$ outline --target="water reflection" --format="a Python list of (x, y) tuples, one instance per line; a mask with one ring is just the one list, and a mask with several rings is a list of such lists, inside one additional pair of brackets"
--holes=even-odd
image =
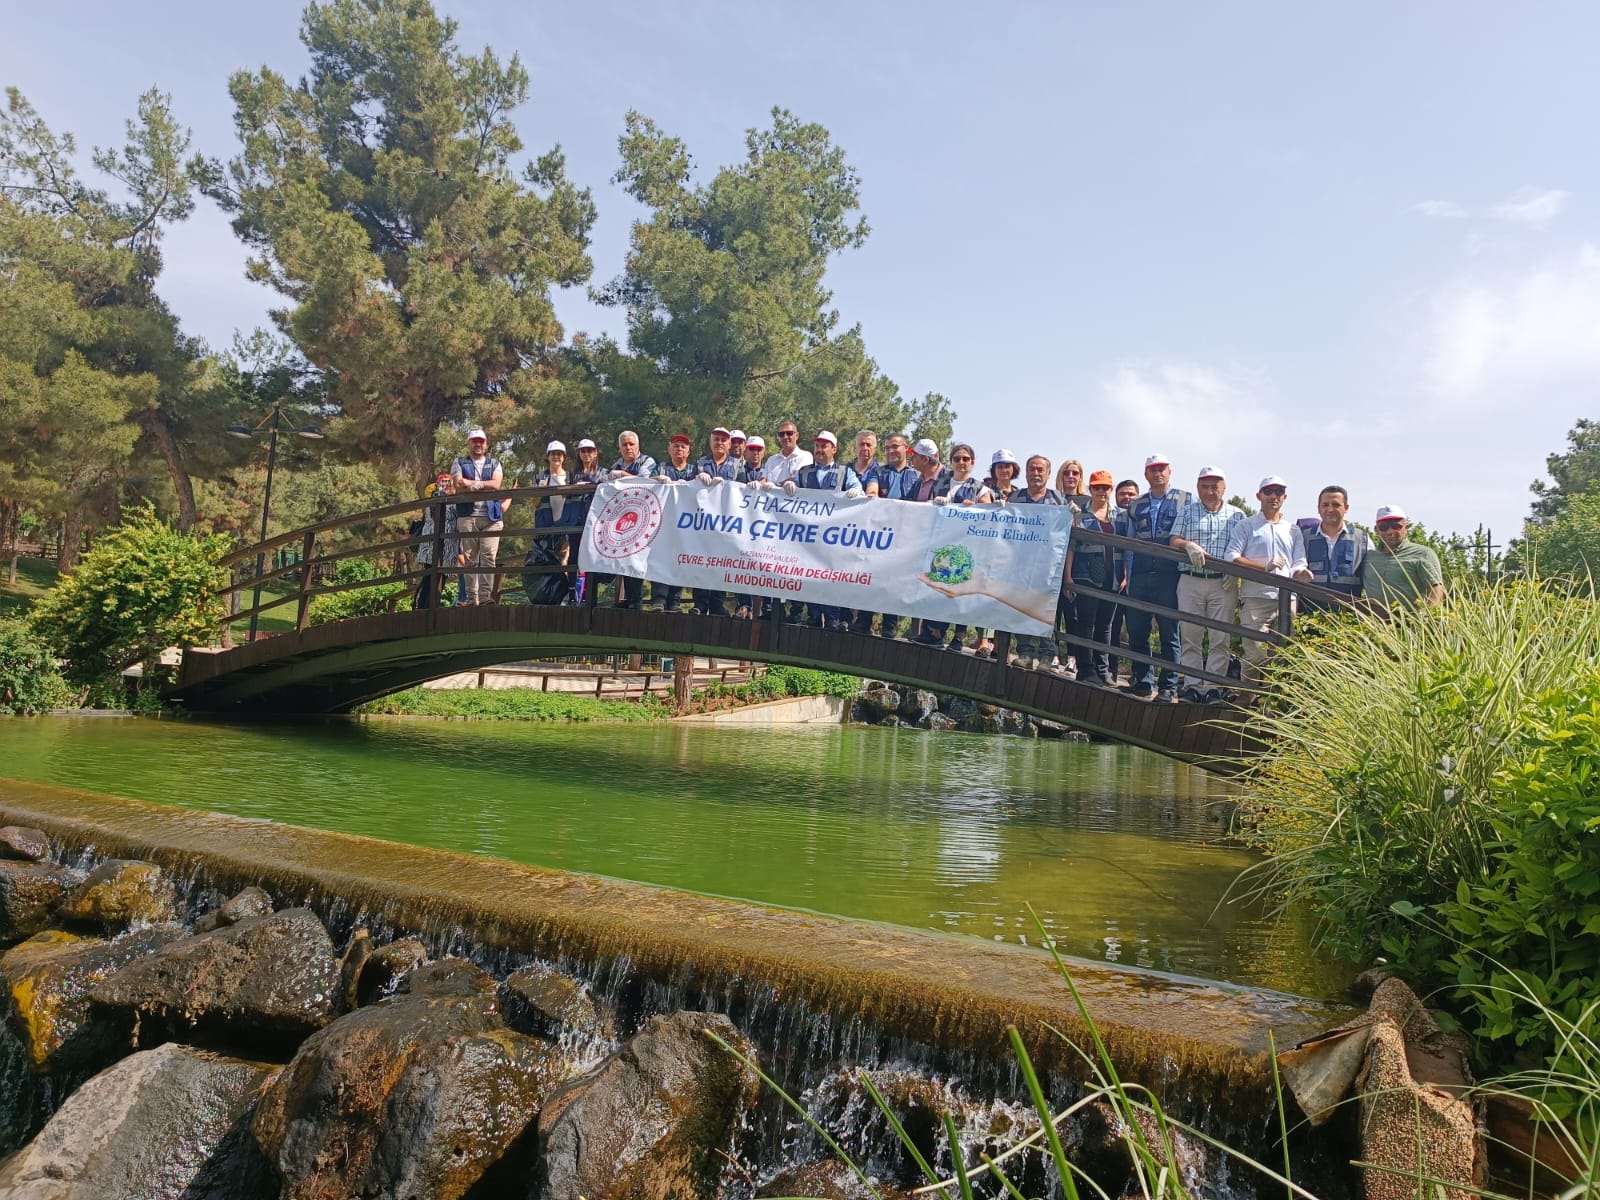
[(334, 829), (788, 906), (1007, 941), (1039, 941), (1023, 907), (1030, 901), (1068, 954), (1328, 995), (1338, 979), (1305, 949), (1305, 928), (1279, 926), (1248, 907), (1219, 902), (1251, 854), (1225, 841), (1227, 792), (1218, 779), (1130, 748), (875, 729), (805, 728), (754, 731), (671, 724), (562, 726), (414, 721), (329, 722), (243, 727), (212, 723), (55, 718), (5, 722), (5, 773), (104, 792)]

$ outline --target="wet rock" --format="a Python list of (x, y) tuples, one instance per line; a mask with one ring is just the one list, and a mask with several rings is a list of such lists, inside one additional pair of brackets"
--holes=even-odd
[(861, 692), (859, 702), (868, 714), (868, 719), (875, 722), (898, 712), (901, 702), (901, 695), (894, 689), (881, 683), (870, 685)]
[(903, 721), (914, 724), (922, 722), (930, 714), (938, 710), (938, 697), (930, 691), (919, 689), (907, 689), (903, 694), (898, 711)]
[(968, 698), (960, 696), (946, 696), (941, 699), (940, 710), (952, 720), (958, 724), (978, 711), (977, 703)]
[(856, 724), (867, 724), (871, 722), (874, 712), (866, 707), (860, 699), (856, 698), (852, 701), (849, 718), (850, 722)]
[(615, 1025), (610, 1015), (601, 1011), (582, 983), (545, 964), (536, 964), (513, 973), (504, 982), (501, 1008), (509, 1025), (533, 1035), (551, 1040), (567, 1038), (583, 1041), (609, 1040), (615, 1036)]
[(273, 1071), (258, 1064), (223, 1058), (176, 1045), (168, 1045), (130, 1056), (87, 1082), (67, 1099), (36, 1138), (0, 1168), (0, 1194), (26, 1200), (104, 1200), (109, 1197), (139, 1197), (143, 1200), (263, 1200), (273, 1194), (270, 1172), (247, 1136), (248, 1117)]
[(427, 952), (421, 941), (415, 938), (400, 939), (373, 950), (360, 969), (356, 985), (356, 1007), (371, 1004), (393, 992), (401, 977), (425, 963), (428, 957)]
[(891, 714), (882, 718), (878, 723), (881, 727), (897, 727), (903, 724), (901, 718), (896, 714)]
[(944, 713), (936, 712), (926, 715), (920, 727), (935, 731), (953, 731), (959, 728), (958, 722)]
[(373, 947), (370, 931), (360, 928), (352, 936), (340, 961), (340, 1012), (352, 1011), (359, 1006), (357, 991), (361, 971), (373, 952)]
[(50, 854), (50, 840), (44, 832), (33, 828), (13, 825), (0, 827), (0, 859), (35, 861), (44, 860)]
[(129, 964), (90, 991), (93, 1006), (132, 1025), (146, 1044), (163, 1036), (182, 1036), (191, 1031), (247, 1039), (255, 1046), (265, 1033), (279, 1042), (295, 1040), (325, 1025), (332, 1017), (340, 973), (327, 932), (313, 913), (301, 908), (243, 920), (237, 924), (177, 941)]
[(756, 1198), (776, 1197), (816, 1198), (820, 1200), (873, 1200), (877, 1196), (887, 1200), (897, 1200), (906, 1194), (894, 1189), (886, 1189), (877, 1183), (870, 1190), (846, 1163), (836, 1159), (829, 1159), (786, 1169), (758, 1187), (755, 1193)]
[(988, 703), (977, 703), (975, 706), (976, 712), (981, 715), (990, 716), (1001, 714), (1005, 711), (999, 706)]
[(1043, 739), (1058, 740), (1063, 738), (1070, 732), (1069, 727), (1059, 722), (1039, 718), (1036, 722), (1039, 737)]
[(1033, 728), (1030, 718), (1025, 714), (1012, 710), (1002, 710), (1001, 717), (1001, 729), (1004, 733), (1017, 736), (1037, 736), (1037, 732)]
[(181, 926), (167, 925), (131, 931), (111, 940), (83, 937), (60, 931), (45, 931), (25, 940), (0, 957), (0, 983), (5, 989), (5, 1019), (26, 1050), (30, 1067), (35, 1073), (61, 1076), (104, 1068), (127, 1051), (126, 1037), (117, 1027), (91, 1020), (89, 992), (127, 964), (186, 936)]
[(497, 990), (497, 983), (487, 971), (468, 960), (457, 958), (447, 958), (417, 967), (403, 976), (394, 990), (397, 994), (432, 997), (475, 996), (493, 996)]
[(113, 931), (135, 924), (155, 924), (173, 920), (176, 915), (176, 890), (164, 872), (153, 864), (132, 860), (113, 860), (98, 865), (69, 895), (59, 914), (62, 920)]
[(74, 880), (73, 874), (65, 868), (49, 863), (0, 861), (0, 946), (10, 945), (43, 929), (50, 921)]
[(752, 1060), (755, 1050), (724, 1015), (680, 1012), (653, 1020), (595, 1072), (555, 1092), (539, 1115), (538, 1138), (543, 1175), (540, 1200), (623, 1200), (634, 1197), (687, 1199), (718, 1194), (718, 1182), (727, 1161), (721, 1152), (732, 1152), (746, 1110), (756, 1102), (758, 1079), (753, 1071), (704, 1035), (711, 1030)]
[(961, 721), (960, 728), (963, 732), (986, 734), (997, 734), (1001, 732), (1001, 719), (997, 713), (988, 713), (976, 712)]
[(269, 914), (274, 910), (271, 896), (261, 888), (248, 887), (222, 904), (215, 912), (207, 914), (194, 923), (194, 933), (200, 933), (235, 924), (242, 920)]
[(282, 1200), (339, 1200), (354, 1196), (426, 1197), (448, 1200), (465, 1194), (526, 1130), (549, 1091), (571, 1074), (556, 1048), (505, 1028), (491, 994), (430, 995), (401, 993), (349, 1014), (308, 1038), (263, 1098), (252, 1125), (256, 1141), (282, 1177)]

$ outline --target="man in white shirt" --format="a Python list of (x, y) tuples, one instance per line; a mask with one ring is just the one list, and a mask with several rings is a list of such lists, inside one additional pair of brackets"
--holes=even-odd
[(767, 456), (763, 468), (763, 483), (772, 486), (781, 486), (795, 480), (801, 468), (811, 465), (814, 461), (812, 454), (799, 446), (799, 435), (797, 427), (793, 421), (783, 421), (777, 431), (778, 447), (776, 452)]
[[(1224, 556), (1225, 560), (1287, 578), (1307, 568), (1303, 535), (1298, 526), (1281, 515), (1287, 492), (1285, 481), (1276, 475), (1261, 480), (1257, 495), (1261, 511), (1234, 526)], [(1279, 613), (1279, 589), (1275, 586), (1244, 579), (1240, 591), (1240, 624), (1265, 633), (1276, 625)], [(1259, 666), (1268, 651), (1267, 642), (1245, 637), (1242, 654), (1247, 679), (1258, 678)]]
[[(1180, 564), (1176, 598), (1181, 612), (1233, 623), (1238, 596), (1237, 579), (1218, 572), (1210, 560), (1224, 558), (1234, 526), (1247, 519), (1242, 509), (1225, 502), (1226, 480), (1220, 467), (1201, 467), (1196, 484), (1197, 501), (1183, 507), (1173, 528), (1170, 545), (1187, 553), (1188, 564)], [(1180, 700), (1192, 703), (1221, 701), (1220, 683), (1202, 679), (1197, 672), (1202, 669), (1212, 675), (1226, 676), (1230, 658), (1229, 636), (1195, 622), (1184, 621), (1180, 629), (1180, 662), (1186, 673)], [(1209, 640), (1202, 664), (1202, 645), (1209, 636)]]

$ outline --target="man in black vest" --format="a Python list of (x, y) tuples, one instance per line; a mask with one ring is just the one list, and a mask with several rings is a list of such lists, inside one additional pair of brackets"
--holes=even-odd
[[(1318, 500), (1318, 517), (1301, 519), (1298, 523), (1303, 535), (1307, 560), (1307, 568), (1294, 577), (1304, 582), (1311, 582), (1354, 599), (1362, 594), (1362, 565), (1370, 548), (1366, 532), (1347, 525), (1348, 497), (1346, 489), (1338, 485), (1330, 485), (1321, 490)], [(1310, 611), (1327, 607), (1311, 597), (1302, 597), (1302, 605)]]

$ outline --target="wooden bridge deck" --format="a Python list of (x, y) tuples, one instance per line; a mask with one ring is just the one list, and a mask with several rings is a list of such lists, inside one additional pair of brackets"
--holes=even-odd
[(1149, 702), (1127, 693), (908, 642), (767, 621), (604, 608), (511, 605), (430, 609), (377, 615), (314, 626), (221, 651), (189, 650), (169, 697), (196, 712), (243, 715), (340, 713), (368, 700), (445, 675), (512, 660), (538, 656), (630, 652), (710, 655), (818, 668), (949, 693), (1058, 721), (1213, 770), (1232, 771), (1251, 752), (1241, 709)]

